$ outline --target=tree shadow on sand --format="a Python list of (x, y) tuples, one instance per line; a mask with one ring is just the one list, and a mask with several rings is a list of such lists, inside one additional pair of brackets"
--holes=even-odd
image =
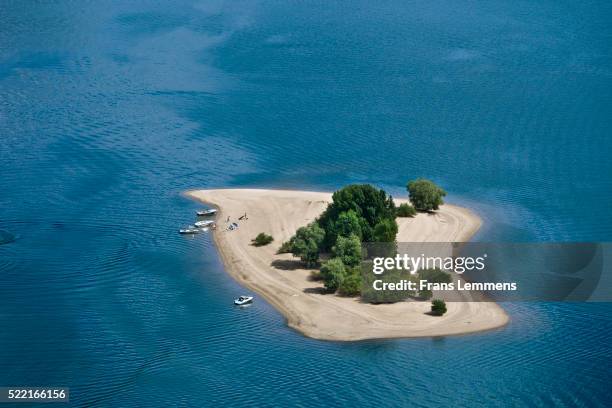
[(330, 294), (330, 292), (325, 289), (327, 288), (323, 287), (309, 287), (311, 288), (306, 288), (302, 291), (305, 293), (310, 294), (322, 294), (320, 295)]

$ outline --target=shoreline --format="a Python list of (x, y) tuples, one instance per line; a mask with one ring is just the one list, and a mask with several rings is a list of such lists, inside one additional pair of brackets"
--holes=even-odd
[[(278, 247), (292, 236), (298, 228), (314, 220), (326, 207), (333, 193), (263, 189), (216, 189), (212, 190), (188, 190), (183, 195), (218, 208), (217, 221), (219, 228), (213, 232), (213, 238), (227, 272), (237, 281), (266, 299), (286, 318), (288, 326), (311, 338), (340, 341), (354, 341), (372, 339), (433, 337), (474, 333), (495, 329), (506, 325), (509, 320), (508, 316), (500, 306), (492, 302), (447, 302), (448, 311), (442, 318), (426, 315), (431, 303), (410, 301), (376, 305), (361, 303), (359, 299), (321, 293), (322, 283), (310, 280), (310, 269), (305, 269), (298, 259), (289, 254), (275, 254)], [(419, 213), (415, 218), (398, 218), (398, 241), (411, 242), (466, 242), (477, 232), (482, 223), (481, 219), (466, 208), (445, 204), (435, 214)], [(274, 237), (272, 244), (262, 247), (253, 247), (249, 242), (260, 232), (266, 232)], [(228, 231), (223, 227), (228, 216), (234, 221), (246, 212), (249, 217), (236, 231)], [(409, 200), (394, 199), (398, 205)]]

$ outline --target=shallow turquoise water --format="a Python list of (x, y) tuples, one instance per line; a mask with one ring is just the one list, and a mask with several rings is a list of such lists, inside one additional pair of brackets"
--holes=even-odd
[(262, 300), (244, 311), (230, 307), (231, 299), (244, 291), (225, 274), (209, 237), (186, 238), (176, 235), (177, 226), (190, 222), (197, 205), (179, 196), (180, 191), (196, 187), (257, 186), (332, 190), (350, 182), (372, 182), (402, 196), (406, 180), (423, 175), (434, 179), (451, 191), (450, 201), (474, 207), (487, 221), (479, 240), (527, 241), (609, 241), (612, 237), (610, 136), (612, 112), (611, 6), (605, 2), (474, 3), (470, 2), (300, 3), (136, 2), (110, 4), (71, 2), (59, 4), (13, 2), (0, 10), (0, 228), (17, 239), (0, 246), (0, 385), (69, 385), (75, 406), (250, 405), (347, 406), (351, 405), (480, 406), (552, 405), (559, 406), (601, 406), (609, 404), (612, 310), (608, 304), (505, 304), (513, 320), (508, 327), (491, 333), (440, 339), (373, 341), (348, 344), (312, 341), (287, 328), (281, 316)]

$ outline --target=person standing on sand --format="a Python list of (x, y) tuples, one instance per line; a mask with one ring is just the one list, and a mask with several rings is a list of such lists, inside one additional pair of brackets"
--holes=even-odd
[(230, 215), (229, 217), (228, 215), (227, 220), (226, 222), (229, 223), (230, 221)]

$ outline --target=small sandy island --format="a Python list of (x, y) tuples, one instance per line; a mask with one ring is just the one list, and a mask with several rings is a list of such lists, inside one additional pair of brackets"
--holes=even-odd
[[(189, 190), (186, 195), (219, 208), (218, 228), (214, 233), (214, 238), (228, 272), (241, 283), (265, 298), (286, 317), (289, 326), (312, 338), (343, 341), (383, 338), (403, 338), (454, 335), (488, 330), (505, 325), (508, 321), (508, 316), (501, 307), (492, 302), (447, 302), (448, 313), (441, 317), (429, 316), (430, 302), (412, 301), (375, 305), (360, 302), (359, 298), (350, 298), (322, 293), (322, 283), (310, 280), (311, 270), (304, 269), (298, 259), (289, 254), (275, 254), (281, 243), (289, 239), (299, 227), (306, 225), (322, 213), (331, 199), (331, 193), (256, 189)], [(414, 218), (398, 218), (399, 232), (397, 238), (398, 242), (457, 242), (468, 241), (481, 225), (481, 220), (467, 209), (445, 204), (436, 214), (419, 214)], [(274, 243), (263, 247), (252, 247), (251, 241), (260, 231), (274, 236)], [(228, 216), (239, 224), (238, 230), (228, 231), (225, 222)], [(236, 221), (246, 212), (248, 221)], [(395, 200), (397, 205), (408, 200)]]

